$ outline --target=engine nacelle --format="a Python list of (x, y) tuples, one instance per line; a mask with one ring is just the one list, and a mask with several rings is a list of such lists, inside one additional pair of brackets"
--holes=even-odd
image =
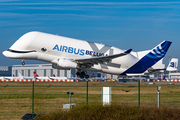
[(73, 68), (73, 69), (77, 68), (77, 63), (74, 62), (70, 60), (64, 58), (60, 58), (62, 59), (59, 59), (57, 64), (52, 64), (53, 69), (54, 68), (61, 69), (69, 69)]
[(70, 70), (70, 68), (65, 68), (61, 67), (54, 63), (52, 63), (52, 68), (57, 69), (66, 70)]

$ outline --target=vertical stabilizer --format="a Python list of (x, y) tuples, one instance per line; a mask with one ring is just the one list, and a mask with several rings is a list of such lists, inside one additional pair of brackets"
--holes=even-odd
[(33, 72), (34, 76), (35, 77), (39, 77), (35, 71)]
[(178, 59), (176, 58), (172, 58), (166, 70), (169, 71), (176, 71), (178, 66)]
[(162, 42), (151, 50), (145, 55), (135, 64), (122, 74), (133, 73), (142, 73), (146, 71), (147, 69), (151, 67), (164, 57), (168, 50), (172, 42), (168, 41), (164, 41)]
[(25, 78), (23, 76), (19, 71), (18, 73), (18, 74), (21, 79)]

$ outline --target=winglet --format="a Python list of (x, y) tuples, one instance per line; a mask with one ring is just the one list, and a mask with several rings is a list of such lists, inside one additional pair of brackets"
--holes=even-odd
[(129, 54), (132, 50), (133, 49), (130, 49), (124, 52), (125, 53)]

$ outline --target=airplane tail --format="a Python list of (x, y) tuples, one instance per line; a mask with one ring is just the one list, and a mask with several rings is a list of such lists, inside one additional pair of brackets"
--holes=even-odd
[(172, 58), (166, 70), (169, 71), (176, 71), (177, 69), (178, 63), (178, 59), (176, 58)]
[(33, 72), (34, 76), (35, 77), (39, 77), (35, 71)]
[(19, 72), (18, 71), (18, 76), (23, 79), (25, 77)]
[(163, 80), (165, 80), (166, 76), (165, 74), (163, 77)]
[(162, 42), (151, 50), (145, 55), (135, 64), (127, 70), (124, 73), (124, 74), (129, 73), (141, 73), (145, 72), (145, 71), (156, 63), (161, 59), (164, 57), (168, 50), (172, 42), (166, 41), (164, 41)]

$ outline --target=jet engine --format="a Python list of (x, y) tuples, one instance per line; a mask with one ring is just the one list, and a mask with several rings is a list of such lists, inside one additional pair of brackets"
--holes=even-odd
[(52, 66), (53, 68), (60, 69), (68, 70), (72, 68), (74, 69), (77, 68), (77, 63), (74, 62), (70, 60), (64, 58), (60, 58), (62, 59), (59, 59), (57, 64), (54, 64), (53, 62)]

